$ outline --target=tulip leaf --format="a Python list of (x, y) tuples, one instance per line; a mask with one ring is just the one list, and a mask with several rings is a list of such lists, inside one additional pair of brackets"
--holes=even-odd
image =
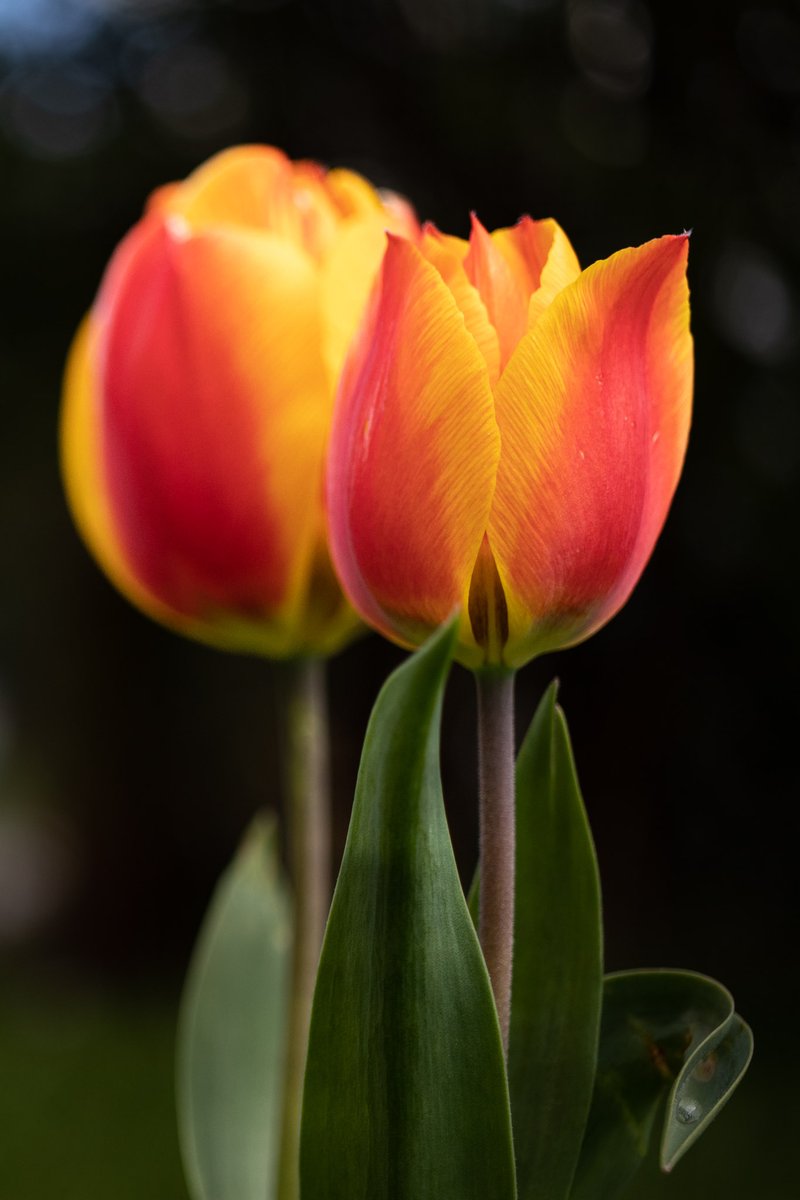
[(553, 682), (543, 697), (518, 757), (516, 777), (517, 832), (513, 980), (508, 1072), (520, 1200), (566, 1200), (578, 1157), (593, 1090), (602, 988), (602, 936), (599, 877), (593, 842), (579, 788), (565, 717), (556, 703), (557, 684)]
[(301, 1149), (302, 1200), (512, 1200), (515, 1194), (509, 1108), (499, 1029), (488, 977), (457, 874), (443, 806), (438, 749), (441, 702), (456, 630), (453, 624), (438, 633), (388, 679), (376, 703), (367, 732), (346, 848), (331, 910), (316, 984), (305, 1085)]
[(193, 1200), (269, 1200), (276, 1195), (291, 924), (288, 895), (279, 863), (275, 821), (262, 815), (254, 820), (235, 858), (218, 883), (194, 951), (183, 996), (178, 1032), (177, 1101), (180, 1139), (188, 1185)]
[(660, 1155), (662, 1168), (669, 1171), (715, 1117), (744, 1074), (752, 1054), (752, 1033), (735, 1011), (729, 993), (716, 981), (688, 971), (651, 970), (623, 972), (605, 977), (598, 1067), (594, 1095), (571, 1200), (613, 1200), (623, 1194), (646, 1154), (661, 1101), (667, 1098)]

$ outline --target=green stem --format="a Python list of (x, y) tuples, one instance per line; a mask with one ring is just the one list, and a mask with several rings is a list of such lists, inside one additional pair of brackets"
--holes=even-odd
[(514, 674), (487, 672), (476, 673), (478, 712), (480, 862), (479, 936), (494, 995), (504, 1050), (507, 1057), (511, 1001), (514, 919), (515, 827), (514, 718)]
[(294, 901), (294, 934), (284, 1078), (284, 1091), (277, 1200), (299, 1200), (299, 1144), (303, 1086), (311, 1009), (320, 950), (330, 903), (330, 829), (329, 750), (324, 661), (317, 659), (302, 659), (287, 665), (286, 673), (286, 822)]

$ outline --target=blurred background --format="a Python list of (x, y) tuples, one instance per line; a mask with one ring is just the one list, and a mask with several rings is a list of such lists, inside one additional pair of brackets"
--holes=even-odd
[[(172, 1037), (181, 977), (212, 886), (255, 808), (282, 805), (276, 761), (274, 668), (193, 645), (152, 625), (117, 596), (80, 545), (65, 508), (56, 462), (60, 379), (66, 348), (115, 244), (138, 216), (147, 193), (232, 142), (264, 141), (331, 165), (347, 165), (410, 197), (422, 216), (465, 236), (471, 207), (489, 228), (553, 214), (567, 230), (583, 263), (663, 233), (693, 228), (690, 269), (697, 354), (696, 419), (686, 469), (664, 536), (632, 600), (613, 623), (585, 646), (527, 667), (518, 683), (520, 733), (551, 675), (558, 674), (600, 857), (605, 897), (608, 968), (673, 964), (711, 973), (727, 984), (756, 1033), (756, 1062), (729, 1109), (668, 1180), (650, 1163), (632, 1197), (796, 1199), (797, 1039), (791, 1032), (797, 993), (797, 505), (800, 476), (800, 14), (797, 4), (636, 0), (341, 0), (208, 3), (106, 0), (0, 0), (0, 144), (3, 259), (0, 671), (0, 1200), (184, 1200), (172, 1112)], [(377, 689), (400, 652), (370, 636), (331, 664), (338, 854), (341, 850), (364, 727)], [(448, 691), (444, 735), (445, 794), (461, 869), (469, 877), (476, 855), (472, 681), (458, 668)]]

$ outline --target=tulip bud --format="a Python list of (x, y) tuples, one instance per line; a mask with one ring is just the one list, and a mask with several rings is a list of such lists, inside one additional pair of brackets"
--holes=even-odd
[(323, 469), (333, 398), (345, 353), (357, 325), (385, 247), (385, 229), (417, 234), (413, 213), (395, 197), (384, 202), (365, 180), (354, 174), (290, 161), (274, 148), (247, 145), (218, 154), (184, 181), (156, 191), (144, 216), (118, 247), (107, 270), (97, 300), (73, 343), (66, 373), (62, 433), (63, 470), (68, 498), (78, 527), (101, 566), (124, 594), (148, 614), (184, 633), (221, 647), (280, 656), (334, 652), (357, 630), (357, 619), (340, 592), (327, 550), (323, 505)]
[(380, 276), (342, 378), (329, 451), (328, 510), (333, 558), (346, 592), (365, 620), (402, 645), (417, 645), (458, 607), (462, 613), (458, 656), (465, 665), (515, 668), (541, 653), (580, 642), (609, 620), (630, 595), (662, 528), (681, 470), (689, 430), (693, 366), (686, 276), (687, 236), (662, 237), (636, 249), (625, 249), (581, 272), (572, 248), (556, 222), (527, 219), (489, 235), (475, 219), (469, 243), (426, 227), (418, 244), (390, 237)]

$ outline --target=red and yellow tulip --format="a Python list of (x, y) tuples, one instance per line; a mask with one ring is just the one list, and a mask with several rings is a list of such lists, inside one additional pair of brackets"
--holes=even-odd
[(355, 631), (357, 619), (343, 598), (329, 561), (323, 509), (323, 470), (333, 399), (345, 353), (360, 319), (384, 250), (386, 229), (417, 234), (416, 221), (402, 201), (381, 198), (363, 178), (346, 171), (327, 172), (310, 163), (293, 164), (276, 149), (249, 145), (218, 154), (181, 183), (156, 191), (143, 218), (123, 240), (107, 269), (97, 300), (74, 341), (66, 373), (62, 434), (63, 471), (74, 518), (89, 547), (114, 583), (144, 611), (176, 629), (222, 647), (280, 655), (333, 652)]
[(681, 471), (690, 422), (693, 364), (686, 276), (687, 236), (664, 237), (616, 254), (582, 271), (565, 235), (554, 221), (523, 218), (516, 227), (489, 233), (475, 220), (468, 243), (426, 226), (418, 243), (390, 236), (383, 268), (342, 379), (329, 452), (328, 509), (333, 559), (350, 600), (367, 621), (400, 644), (415, 645), (457, 608), (461, 610), (459, 656), (466, 665), (516, 667), (542, 652), (580, 642), (610, 619), (628, 598), (659, 536)]

